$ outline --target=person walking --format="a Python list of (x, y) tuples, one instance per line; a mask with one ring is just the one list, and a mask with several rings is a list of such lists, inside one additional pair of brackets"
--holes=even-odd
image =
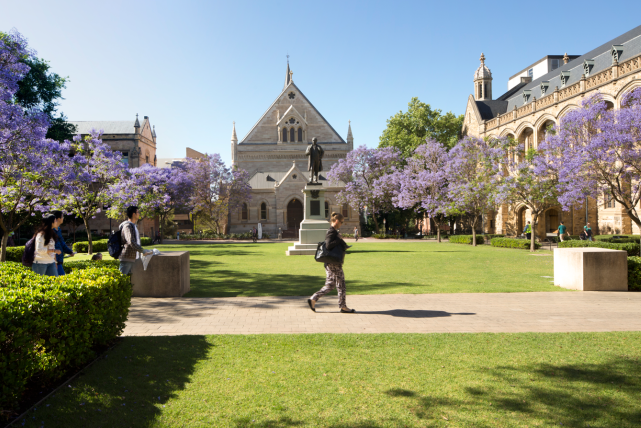
[(586, 239), (589, 241), (594, 241), (593, 236), (592, 230), (590, 226), (590, 223), (587, 223), (584, 227), (586, 234)]
[(531, 238), (532, 227), (530, 221), (528, 221), (527, 224), (522, 232), (526, 234), (526, 237), (529, 241)]
[(177, 231), (177, 240), (180, 240), (180, 231)]
[[(308, 304), (315, 313), (315, 304), (320, 298), (337, 287), (339, 308), (341, 313), (354, 313), (355, 309), (351, 309), (346, 306), (346, 290), (345, 279), (342, 267), (342, 264), (334, 263), (325, 263), (326, 277), (325, 285), (308, 299)], [(342, 226), (344, 219), (343, 215), (339, 213), (332, 213), (331, 218), (331, 226), (326, 233), (325, 244), (328, 251), (337, 246), (341, 246), (344, 252), (349, 247), (339, 234), (340, 227)]]
[(257, 241), (257, 231), (256, 227), (253, 227), (252, 230), (252, 237), (253, 243), (256, 243)]
[(565, 227), (564, 222), (560, 222), (560, 224), (558, 228), (558, 234), (561, 242), (563, 242), (564, 241), (564, 237), (567, 230), (566, 225)]
[(56, 260), (57, 270), (58, 276), (62, 276), (66, 274), (65, 273), (63, 265), (64, 259), (64, 254), (69, 254), (72, 258), (76, 253), (72, 249), (68, 247), (62, 235), (60, 228), (64, 221), (64, 216), (62, 211), (57, 210), (52, 212), (55, 218), (53, 228), (56, 234), (57, 239), (54, 247), (62, 252), (55, 256)]
[(120, 257), (120, 263), (119, 270), (124, 275), (130, 274), (132, 268), (137, 258), (139, 258), (139, 253), (146, 255), (153, 252), (148, 250), (143, 249), (140, 242), (140, 236), (136, 226), (136, 224), (139, 219), (139, 212), (137, 206), (131, 206), (127, 208), (127, 216), (128, 220), (126, 220), (120, 224), (119, 228), (121, 232), (121, 241), (123, 245), (122, 251)]
[(31, 270), (40, 275), (53, 276), (58, 276), (55, 256), (61, 254), (61, 251), (56, 249), (56, 244), (57, 236), (53, 228), (54, 223), (56, 219), (53, 214), (45, 214), (41, 224), (34, 235), (35, 246), (34, 259)]
[(354, 229), (354, 237), (356, 242), (357, 242), (359, 238), (359, 234), (358, 227), (355, 226)]

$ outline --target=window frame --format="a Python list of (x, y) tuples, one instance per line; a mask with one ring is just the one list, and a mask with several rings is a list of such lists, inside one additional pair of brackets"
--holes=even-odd
[(288, 132), (287, 127), (283, 127), (282, 134), (282, 142), (288, 142), (287, 137), (288, 139)]
[(247, 204), (248, 203), (243, 203), (242, 207), (241, 208), (241, 220), (248, 221), (249, 219), (249, 210)]
[(262, 220), (268, 220), (268, 213), (267, 204), (264, 202), (263, 201), (260, 205), (259, 210), (259, 218)]

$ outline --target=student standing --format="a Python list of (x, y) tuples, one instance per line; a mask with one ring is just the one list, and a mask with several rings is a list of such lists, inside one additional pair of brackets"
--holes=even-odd
[(62, 253), (55, 248), (56, 240), (56, 235), (53, 229), (53, 225), (56, 217), (52, 214), (45, 214), (41, 223), (34, 236), (35, 245), (34, 258), (32, 266), (32, 271), (42, 275), (51, 276), (58, 276), (57, 271), (55, 256)]
[[(336, 263), (325, 263), (326, 275), (326, 282), (323, 288), (317, 292), (308, 299), (308, 304), (313, 311), (315, 311), (315, 304), (320, 298), (337, 287), (340, 313), (352, 313), (356, 310), (346, 307), (346, 292), (345, 279), (341, 264)], [(344, 220), (343, 214), (337, 213), (332, 213), (331, 218), (331, 225), (326, 234), (325, 242), (327, 250), (330, 250), (337, 246), (341, 246), (344, 252), (349, 247), (340, 236), (339, 230)]]
[(139, 255), (138, 253), (145, 255), (152, 252), (148, 250), (144, 250), (141, 246), (139, 233), (137, 229), (136, 224), (139, 219), (138, 206), (131, 206), (127, 208), (127, 220), (120, 224), (119, 228), (121, 233), (123, 247), (120, 257), (120, 272), (124, 275), (130, 274), (132, 267)]
[(564, 241), (564, 237), (567, 229), (563, 222), (561, 222), (558, 228), (558, 232), (561, 243), (562, 242)]
[(525, 227), (523, 232), (526, 234), (526, 237), (529, 241), (531, 238), (532, 227), (530, 221), (528, 221), (526, 226)]
[(358, 240), (359, 236), (359, 232), (357, 227), (355, 227), (354, 230), (354, 236), (356, 243)]
[(65, 275), (63, 264), (64, 260), (64, 254), (69, 254), (72, 258), (75, 254), (72, 249), (68, 247), (62, 235), (60, 228), (64, 221), (63, 211), (52, 211), (55, 218), (53, 226), (57, 239), (54, 247), (62, 253), (55, 255), (56, 261), (58, 277)]

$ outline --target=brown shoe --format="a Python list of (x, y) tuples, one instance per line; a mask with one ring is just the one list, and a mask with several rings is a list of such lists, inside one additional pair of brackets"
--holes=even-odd
[(350, 309), (346, 307), (345, 308), (341, 308), (340, 312), (343, 313), (352, 313), (356, 312), (355, 309)]
[(311, 310), (315, 312), (315, 303), (312, 299), (308, 299), (307, 301), (309, 306)]

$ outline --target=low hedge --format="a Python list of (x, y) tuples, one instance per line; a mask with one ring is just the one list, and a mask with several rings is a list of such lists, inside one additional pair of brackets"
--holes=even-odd
[(377, 234), (373, 234), (370, 236), (376, 239), (395, 239), (395, 235)]
[(627, 251), (628, 256), (638, 256), (639, 254), (640, 245), (637, 243), (611, 243), (599, 241), (591, 241), (572, 240), (558, 243), (558, 248), (574, 248), (593, 247)]
[(27, 383), (31, 380), (53, 380), (60, 377), (67, 369), (89, 362), (95, 355), (95, 349), (106, 345), (121, 334), (124, 328), (131, 300), (132, 288), (129, 277), (121, 274), (111, 266), (99, 267), (77, 261), (72, 273), (63, 277), (52, 277), (39, 275), (17, 263), (7, 262), (0, 264), (0, 382), (0, 407), (4, 409), (15, 408)]
[(631, 256), (627, 258), (628, 262), (628, 289), (631, 290), (641, 291), (641, 257), (637, 256)]
[[(449, 238), (449, 242), (451, 243), (464, 244), (469, 244), (471, 245), (473, 241), (473, 236), (471, 235), (450, 235)], [(484, 244), (484, 239), (483, 235), (476, 235), (476, 241), (477, 245)]]
[[(104, 240), (92, 241), (92, 248), (93, 252), (104, 252), (108, 251), (108, 239), (102, 239)], [(73, 251), (79, 253), (88, 253), (88, 242), (76, 242), (73, 246)], [(152, 239), (148, 237), (141, 237), (140, 239), (142, 247), (148, 246), (152, 244)]]
[[(531, 248), (531, 244), (530, 240), (525, 239), (505, 238), (498, 237), (491, 240), (491, 246), (496, 247), (506, 248), (525, 249), (529, 250)], [(541, 244), (535, 241), (535, 249), (539, 249), (541, 246)]]
[(6, 261), (16, 262), (21, 263), (24, 252), (24, 246), (19, 246), (15, 247), (7, 247), (6, 250), (7, 251), (6, 256)]

